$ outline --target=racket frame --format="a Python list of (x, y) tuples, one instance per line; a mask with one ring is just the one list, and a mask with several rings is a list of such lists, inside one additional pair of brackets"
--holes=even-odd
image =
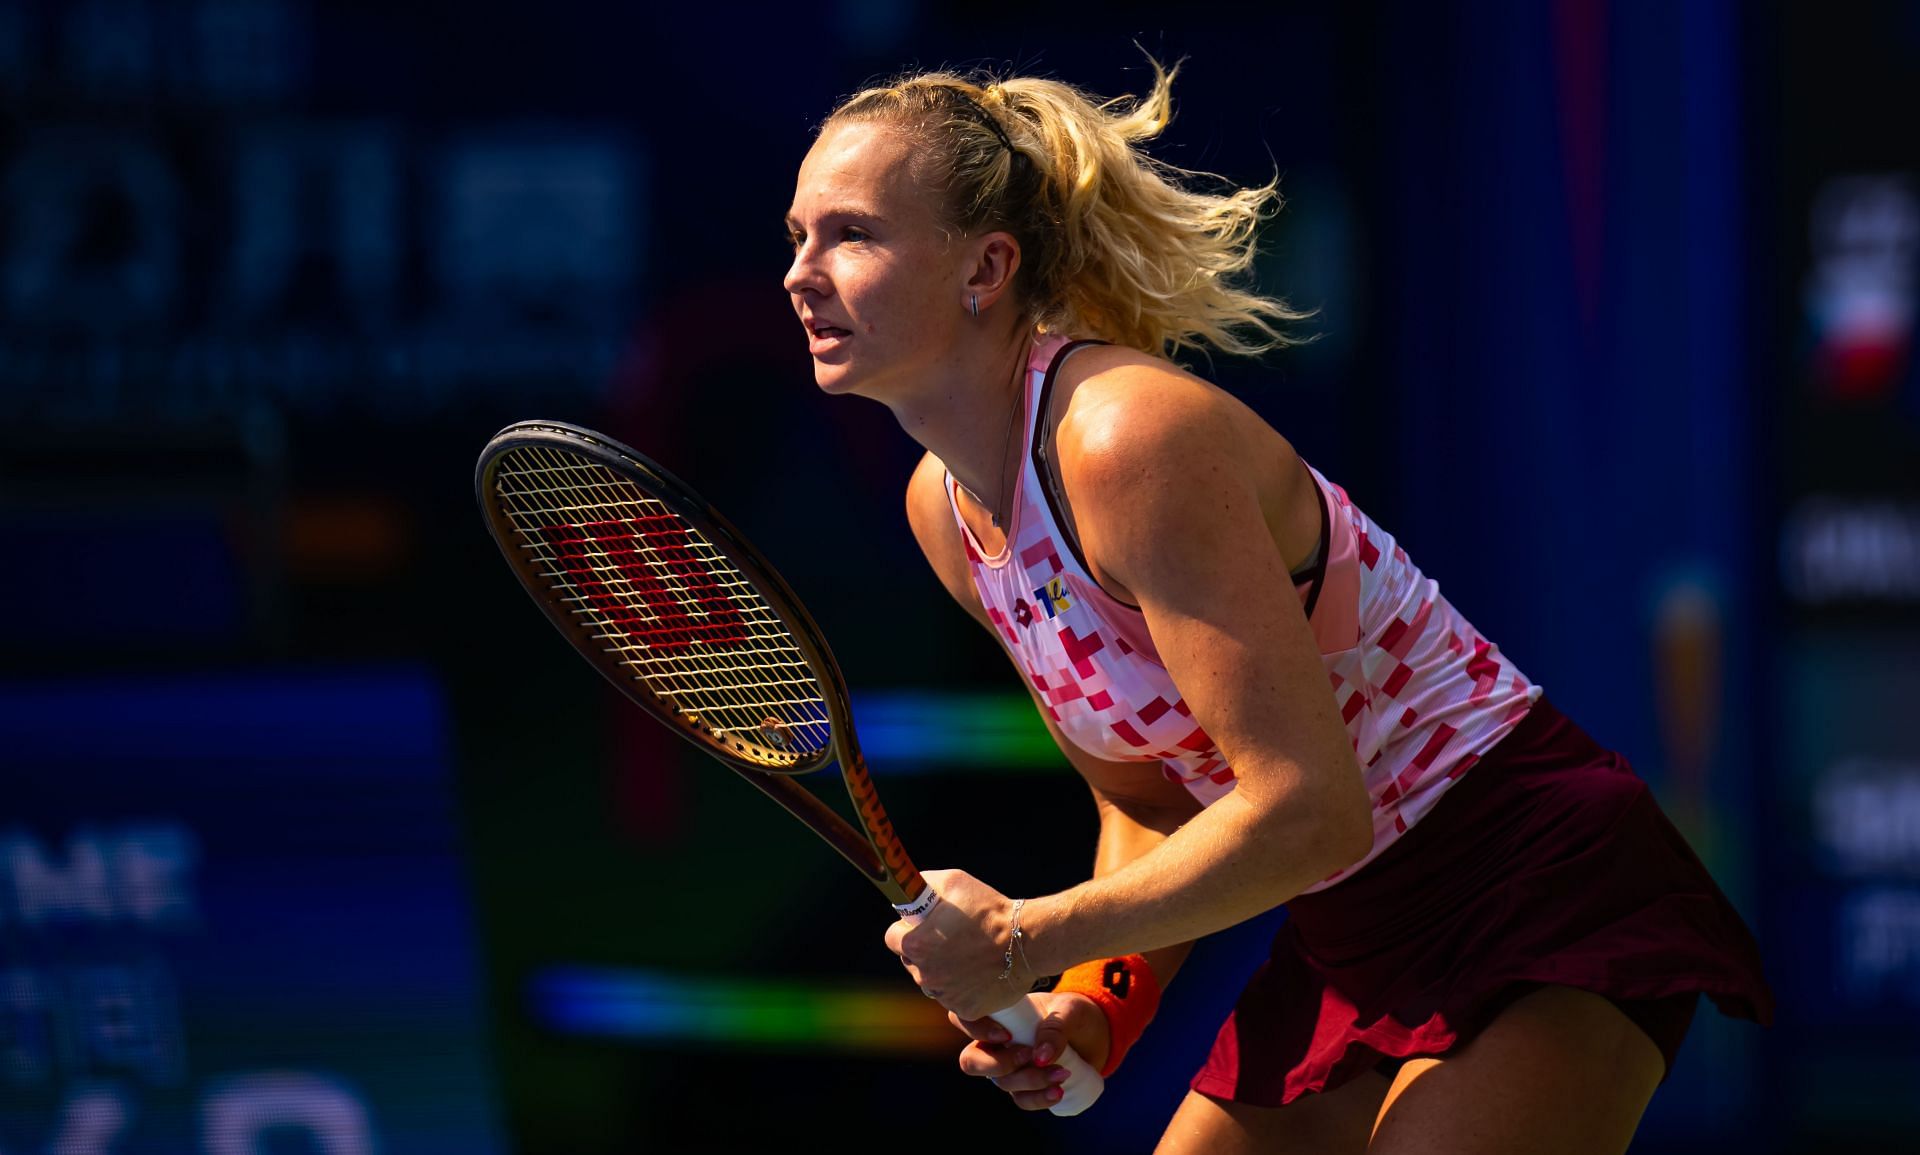
[[(918, 923), (940, 902), (912, 864), (879, 799), (856, 738), (845, 681), (817, 625), (784, 579), (738, 530), (684, 482), (634, 450), (595, 431), (556, 421), (527, 421), (508, 426), (487, 443), (475, 471), (475, 494), (492, 536), (529, 595), (561, 633), (620, 692), (677, 733), (694, 742), (800, 819), (879, 889), (903, 918)], [(752, 753), (749, 744), (689, 722), (600, 644), (586, 617), (568, 608), (548, 578), (534, 564), (523, 533), (500, 508), (494, 476), (502, 457), (516, 448), (542, 448), (580, 455), (615, 472), (687, 523), (744, 576), (784, 625), (823, 689), (830, 742), (814, 755), (777, 769)], [(1081, 1113), (1103, 1093), (1104, 1078), (1069, 1047), (1056, 1061), (1071, 1073), (1051, 1113), (1064, 1116)], [(859, 829), (793, 779), (824, 767), (836, 763), (859, 820)], [(1033, 1044), (1042, 1019), (1031, 997), (1024, 997), (992, 1015), (1021, 1046)]]
[[(475, 470), (475, 494), (492, 537), (529, 595), (572, 646), (620, 692), (677, 733), (690, 740), (793, 813), (903, 910), (919, 910), (928, 892), (885, 812), (857, 742), (845, 680), (822, 634), (790, 586), (739, 530), (677, 476), (629, 447), (592, 430), (556, 421), (524, 421), (505, 427), (486, 444)], [(683, 521), (743, 575), (783, 625), (822, 689), (830, 736), (829, 744), (782, 767), (736, 735), (717, 731), (669, 704), (600, 640), (600, 626), (568, 605), (566, 591), (541, 570), (526, 534), (504, 511), (495, 476), (506, 455), (519, 449), (556, 450), (612, 470)], [(858, 828), (792, 778), (817, 771), (836, 763), (860, 823)]]

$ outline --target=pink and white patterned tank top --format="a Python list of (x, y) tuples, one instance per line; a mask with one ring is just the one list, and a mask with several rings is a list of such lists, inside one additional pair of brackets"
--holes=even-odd
[[(1322, 531), (1314, 565), (1293, 577), (1373, 805), (1374, 842), (1366, 856), (1309, 889), (1323, 890), (1372, 860), (1430, 810), (1441, 795), (1522, 718), (1542, 692), (1457, 612), (1388, 535), (1318, 471), (1307, 465), (1321, 497)], [(1140, 610), (1109, 595), (1094, 581), (1044, 479), (1037, 415), (1044, 412), (1059, 366), (1080, 343), (1050, 334), (1034, 344), (1025, 389), (1026, 441), (1004, 550), (989, 557), (959, 514), (955, 481), (947, 475), (948, 497), (965, 544), (973, 580), (998, 636), (1066, 737), (1093, 756), (1114, 761), (1159, 761), (1168, 779), (1181, 784), (1204, 806), (1228, 794), (1237, 782), (1232, 768), (1199, 724), (1161, 663)]]

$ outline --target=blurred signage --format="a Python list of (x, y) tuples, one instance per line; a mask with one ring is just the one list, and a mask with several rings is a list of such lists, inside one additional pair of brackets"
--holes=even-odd
[(1920, 761), (1912, 762), (1855, 758), (1830, 767), (1817, 782), (1814, 797), (1817, 834), (1828, 872), (1839, 877), (1901, 877), (1920, 880)]
[(13, 0), (0, 0), (0, 89), (18, 97), (127, 105), (165, 99), (207, 106), (277, 102), (289, 98), (307, 85), (312, 14), (305, 0), (74, 0), (52, 5)]
[(240, 677), (0, 685), (0, 748), (8, 789), (0, 820), (0, 1155), (158, 1150), (238, 1155), (293, 1148), (348, 1154), (502, 1150), (486, 1048), (468, 897), (453, 827), (440, 700), (423, 676), (399, 670), (319, 676), (254, 672)]
[(1920, 199), (1912, 182), (1903, 175), (1854, 174), (1832, 178), (1817, 193), (1811, 217), (1811, 268), (1806, 287), (1806, 305), (1816, 342), (1814, 374), (1823, 389), (1839, 398), (1880, 398), (1899, 386), (1909, 369), (1916, 324), (1916, 281), (1920, 274)]
[(1788, 510), (1782, 536), (1782, 564), (1786, 589), (1795, 600), (1811, 605), (1858, 601), (1920, 603), (1920, 504), (1884, 498), (1847, 498), (1811, 494)]
[(1865, 1007), (1892, 1003), (1920, 1010), (1920, 887), (1920, 781), (1920, 762), (1855, 758), (1831, 766), (1814, 784), (1815, 829), (1826, 875), (1866, 885), (1848, 885), (1837, 916), (1838, 992), (1849, 1003)]
[(431, 132), (391, 119), (310, 111), (309, 42), (323, 13), (292, 2), (212, 0), (176, 5), (100, 0), (77, 4), (61, 17), (0, 0), (0, 90), (18, 93), (29, 113), (0, 143), (0, 416), (58, 426), (202, 422), (266, 411), (320, 417), (345, 412), (403, 422), (535, 386), (562, 403), (597, 399), (624, 353), (641, 277), (647, 189), (639, 149), (623, 132), (575, 122), (478, 124)]
[[(413, 420), (497, 390), (546, 384), (563, 397), (597, 397), (621, 354), (638, 276), (642, 184), (638, 160), (625, 141), (576, 130), (479, 132), (414, 157), (390, 125), (318, 128), (295, 124), (208, 135), (213, 164), (197, 168), (158, 133), (38, 126), (11, 155), (0, 154), (0, 199), (10, 223), (0, 261), (7, 320), (0, 332), (0, 406), (6, 415), (55, 422), (200, 421), (246, 415), (259, 405), (304, 416), (349, 410)], [(232, 204), (234, 213), (207, 220), (208, 204)], [(408, 272), (415, 250), (425, 251), (425, 269)]]
[(1760, 148), (1781, 162), (1754, 175), (1777, 184), (1779, 217), (1762, 233), (1790, 243), (1756, 245), (1759, 260), (1781, 262), (1777, 279), (1786, 286), (1772, 324), (1753, 327), (1779, 388), (1765, 411), (1774, 431), (1778, 597), (1771, 619), (1776, 693), (1766, 733), (1774, 769), (1763, 926), (1780, 1005), (1779, 1033), (1769, 1050), (1779, 1117), (1813, 1147), (1909, 1147), (1915, 1119), (1909, 1092), (1920, 1074), (1920, 827), (1920, 742), (1911, 726), (1920, 685), (1920, 360), (1920, 150), (1912, 133), (1879, 112), (1913, 106), (1920, 92), (1920, 29), (1911, 4), (1878, 0), (1845, 8), (1782, 7), (1761, 22), (1782, 53), (1767, 69), (1782, 91), (1778, 113), (1764, 118)]

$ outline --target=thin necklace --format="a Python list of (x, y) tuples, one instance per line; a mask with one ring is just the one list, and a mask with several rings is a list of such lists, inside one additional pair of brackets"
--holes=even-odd
[[(1024, 389), (1015, 388), (1016, 400), (1009, 408), (1009, 422), (1003, 441), (999, 482), (1002, 488), (1001, 500), (1005, 500), (1011, 487), (1006, 484), (1006, 461), (1011, 448), (1013, 432), (1018, 417), (1024, 408)], [(990, 515), (991, 525), (996, 529), (1002, 529), (1002, 517), (997, 504), (990, 505), (963, 482), (956, 478), (956, 483), (979, 505), (987, 509)], [(1023, 355), (1020, 365), (1023, 370), (1026, 359)], [(1016, 382), (1022, 374), (1016, 372)]]

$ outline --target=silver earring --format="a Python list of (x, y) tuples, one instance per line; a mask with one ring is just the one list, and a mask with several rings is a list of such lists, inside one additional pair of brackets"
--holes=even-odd
[(977, 294), (971, 296), (970, 312), (972, 316), (977, 318), (979, 315), (979, 307)]

